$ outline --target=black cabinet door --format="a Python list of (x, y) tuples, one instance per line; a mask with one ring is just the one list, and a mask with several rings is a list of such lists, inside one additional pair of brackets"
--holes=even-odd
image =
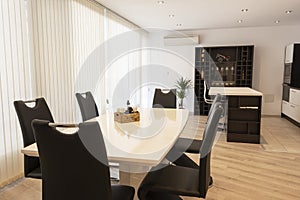
[(300, 88), (300, 44), (294, 44), (294, 51), (292, 67), (291, 78), (291, 87)]

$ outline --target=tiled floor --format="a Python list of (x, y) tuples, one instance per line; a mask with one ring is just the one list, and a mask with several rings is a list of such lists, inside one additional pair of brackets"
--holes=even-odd
[[(214, 178), (214, 186), (209, 189), (206, 199), (211, 200), (238, 200), (245, 199), (249, 200), (268, 199), (273, 200), (280, 199), (285, 200), (300, 199), (300, 194), (299, 190), (300, 186), (300, 129), (281, 117), (263, 117), (261, 129), (262, 139), (262, 144), (228, 143), (224, 134), (221, 134), (213, 149), (212, 158), (212, 175)], [(12, 184), (0, 190), (0, 200), (41, 200), (41, 180), (27, 179), (23, 178)], [(196, 134), (197, 137), (201, 137), (205, 117), (191, 116), (185, 130), (185, 135)], [(138, 185), (141, 179), (142, 175), (137, 175), (132, 177), (131, 181)], [(192, 157), (196, 162), (199, 158), (194, 155)], [(198, 199), (185, 197), (184, 200)]]

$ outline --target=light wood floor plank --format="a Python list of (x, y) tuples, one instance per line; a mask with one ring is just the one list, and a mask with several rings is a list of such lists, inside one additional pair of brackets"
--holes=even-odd
[[(300, 200), (300, 129), (286, 120), (279, 117), (262, 117), (262, 128), (263, 144), (230, 143), (226, 142), (226, 135), (221, 134), (218, 141), (214, 146), (212, 154), (212, 174), (214, 181), (213, 187), (209, 189), (206, 199), (211, 200)], [(29, 179), (23, 178), (4, 188), (0, 189), (0, 200), (41, 200), (41, 180)], [(203, 129), (204, 127), (205, 117), (191, 116), (184, 132), (189, 135), (190, 131), (194, 131), (197, 138), (202, 138)], [(138, 185), (144, 175), (138, 174), (129, 181), (134, 185)], [(189, 154), (189, 156), (197, 162), (199, 161), (199, 155), (195, 155)], [(185, 200), (194, 200), (199, 198), (184, 197)]]

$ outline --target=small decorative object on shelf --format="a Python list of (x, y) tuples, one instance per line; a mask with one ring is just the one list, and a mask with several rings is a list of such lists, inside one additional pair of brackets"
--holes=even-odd
[(216, 57), (216, 58), (218, 62), (222, 62), (229, 61), (230, 57), (231, 56), (226, 56), (221, 54), (217, 54)]
[(176, 82), (175, 88), (176, 86), (177, 90), (176, 88), (176, 94), (179, 99), (179, 109), (183, 109), (183, 100), (186, 96), (187, 89), (190, 89), (192, 87), (192, 83), (191, 79), (180, 77)]

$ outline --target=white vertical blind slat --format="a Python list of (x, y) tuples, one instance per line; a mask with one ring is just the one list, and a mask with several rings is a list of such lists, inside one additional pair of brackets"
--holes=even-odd
[(26, 86), (30, 85), (30, 79), (26, 76), (29, 72), (28, 65), (28, 53), (25, 49), (27, 48), (26, 31), (23, 31), (24, 26), (23, 22), (24, 14), (24, 1), (16, 0), (9, 1), (0, 1), (0, 53), (1, 57), (0, 62), (0, 137), (0, 187), (6, 184), (22, 175), (23, 168), (22, 161), (22, 156), (20, 153), (20, 149), (22, 145), (22, 138), (15, 111), (13, 105), (13, 101), (25, 96), (28, 97), (31, 93), (31, 88), (27, 88)]

